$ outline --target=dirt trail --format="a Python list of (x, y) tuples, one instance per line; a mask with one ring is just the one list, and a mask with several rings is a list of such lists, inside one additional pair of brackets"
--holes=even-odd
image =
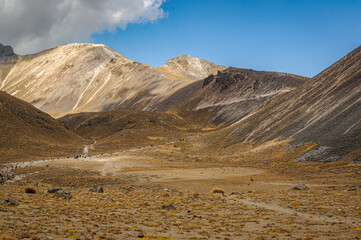
[(158, 170), (136, 171), (124, 173), (127, 175), (134, 175), (147, 180), (145, 181), (156, 182), (164, 182), (171, 181), (188, 180), (221, 179), (236, 177), (239, 177), (255, 175), (261, 174), (264, 171), (249, 168), (227, 167), (222, 167), (218, 168), (202, 168), (184, 169)]
[(94, 148), (92, 147), (97, 143), (96, 139), (91, 145), (85, 145), (84, 147), (83, 154), (84, 156), (88, 156), (89, 150), (90, 149)]
[(349, 225), (356, 227), (358, 226), (359, 219), (348, 217), (344, 217), (340, 216), (336, 217), (331, 217), (324, 215), (309, 214), (293, 210), (293, 209), (281, 207), (281, 206), (276, 204), (270, 203), (261, 202), (257, 202), (252, 199), (248, 198), (245, 198), (241, 199), (237, 199), (240, 203), (253, 207), (261, 208), (271, 210), (281, 214), (292, 215), (303, 218), (308, 220), (322, 222), (326, 222), (332, 224), (336, 224), (340, 222), (341, 221), (348, 224)]

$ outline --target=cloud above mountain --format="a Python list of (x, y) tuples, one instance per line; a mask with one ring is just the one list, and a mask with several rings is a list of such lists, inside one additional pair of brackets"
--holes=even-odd
[(101, 32), (105, 30), (112, 31), (118, 28), (125, 29), (129, 23), (142, 23), (159, 19), (165, 16), (162, 5), (165, 0), (63, 0), (0, 0), (0, 42), (14, 47), (16, 53), (23, 54), (32, 53), (59, 45), (75, 42), (91, 41), (91, 35), (97, 32)]

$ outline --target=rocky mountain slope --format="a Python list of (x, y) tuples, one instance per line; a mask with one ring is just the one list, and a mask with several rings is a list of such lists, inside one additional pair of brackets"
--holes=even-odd
[[(0, 75), (0, 89), (9, 93), (32, 104), (39, 109), (48, 113), (55, 117), (59, 117), (69, 113), (75, 113), (87, 111), (101, 111), (113, 109), (127, 109), (152, 110), (164, 99), (179, 89), (192, 83), (194, 79), (198, 79), (224, 68), (199, 59), (195, 59), (189, 56), (181, 56), (167, 63), (164, 67), (156, 68), (130, 60), (109, 48), (103, 45), (91, 44), (70, 44), (41, 52), (33, 55), (19, 56), (16, 62), (11, 65), (11, 69)], [(180, 71), (178, 66), (186, 66)]]
[[(84, 44), (71, 44), (32, 55), (18, 56), (7, 48), (2, 53), (0, 68), (0, 88), (31, 103), (37, 107), (57, 117), (70, 113), (89, 112), (64, 117), (60, 120), (75, 133), (88, 137), (100, 137), (109, 151), (117, 140), (119, 146), (126, 144), (127, 136), (134, 135), (141, 130), (143, 135), (139, 139), (157, 132), (157, 138), (161, 139), (163, 134), (174, 135), (181, 129), (209, 131), (208, 137), (214, 135), (225, 139), (221, 146), (225, 148), (240, 143), (258, 145), (275, 140), (289, 140), (291, 145), (286, 150), (301, 146), (313, 146), (295, 160), (300, 161), (309, 161), (330, 162), (346, 158), (351, 162), (360, 162), (361, 150), (361, 47), (356, 49), (326, 70), (311, 79), (284, 73), (255, 71), (247, 69), (228, 68), (186, 55), (182, 55), (170, 60), (163, 66), (156, 68), (127, 59), (104, 45)], [(169, 111), (169, 113), (159, 114), (150, 111)], [(110, 110), (132, 109), (132, 111), (111, 111)], [(220, 124), (216, 127), (208, 127), (213, 123)]]
[(157, 68), (159, 70), (172, 73), (178, 76), (182, 76), (186, 79), (196, 80), (203, 79), (207, 77), (211, 74), (217, 73), (217, 71), (225, 69), (227, 67), (220, 66), (202, 59), (198, 58), (194, 58), (189, 55), (179, 55), (178, 57), (168, 60), (165, 65)]
[(31, 105), (8, 94), (0, 91), (0, 162), (13, 161), (16, 159), (22, 159), (32, 157), (46, 157), (65, 156), (69, 154), (81, 154), (85, 144), (89, 144), (90, 141), (84, 139), (75, 134), (67, 129), (57, 121), (47, 114), (40, 111)]
[(361, 46), (360, 46), (343, 58), (295, 90), (289, 92), (275, 98), (248, 118), (235, 124), (228, 128), (228, 138), (231, 145), (235, 143), (244, 141), (260, 143), (274, 139), (293, 139), (290, 148), (311, 143), (315, 143), (318, 145), (295, 160), (300, 161), (309, 161), (330, 162), (342, 159), (346, 159), (352, 162), (361, 162)]
[(202, 88), (197, 91), (185, 100), (178, 108), (188, 110), (199, 112), (206, 111), (211, 112), (214, 121), (217, 123), (238, 121), (252, 114), (259, 109), (262, 104), (275, 97), (286, 93), (303, 85), (307, 80), (307, 78), (292, 75), (284, 73), (272, 72), (256, 71), (248, 69), (230, 68), (218, 72), (216, 75), (211, 75), (204, 79)]

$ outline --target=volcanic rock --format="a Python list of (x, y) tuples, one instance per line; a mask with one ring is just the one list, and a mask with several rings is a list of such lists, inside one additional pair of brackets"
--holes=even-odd
[(301, 181), (300, 183), (292, 188), (292, 190), (307, 190), (310, 188), (303, 183)]
[(15, 54), (12, 47), (10, 46), (6, 46), (0, 43), (0, 58), (3, 57), (5, 57), (14, 56)]

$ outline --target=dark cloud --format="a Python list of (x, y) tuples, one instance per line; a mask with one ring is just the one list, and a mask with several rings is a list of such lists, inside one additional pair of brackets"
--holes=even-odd
[(56, 46), (73, 42), (78, 42), (91, 41), (90, 37), (92, 33), (119, 28), (125, 29), (128, 23), (139, 23), (156, 20), (163, 17), (164, 13), (160, 5), (166, 0), (0, 0), (0, 42), (8, 45), (12, 45), (17, 53), (23, 54), (35, 52)]

